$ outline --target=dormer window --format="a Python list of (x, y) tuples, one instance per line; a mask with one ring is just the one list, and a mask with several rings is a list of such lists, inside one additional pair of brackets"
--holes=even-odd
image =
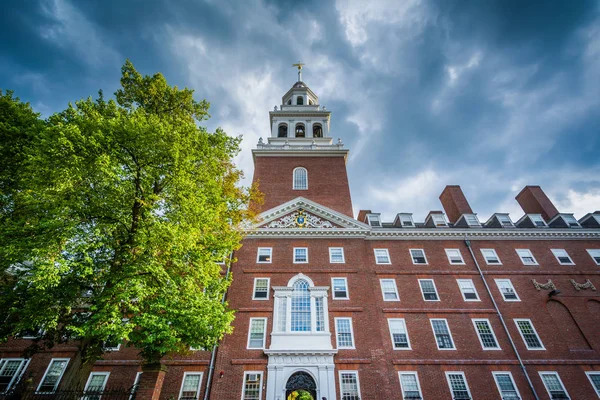
[(398, 222), (401, 227), (415, 227), (413, 219), (411, 214), (403, 214), (401, 213), (397, 215), (397, 224)]
[(580, 227), (579, 223), (578, 222), (574, 217), (573, 215), (568, 215), (568, 214), (566, 215), (562, 215), (563, 218), (567, 224), (571, 227)]
[(294, 169), (293, 174), (293, 190), (306, 190), (308, 189), (308, 185), (307, 170), (302, 167), (298, 167)]
[(474, 214), (464, 214), (465, 221), (466, 221), (469, 226), (471, 226), (480, 227), (481, 225), (476, 215)]
[(448, 226), (445, 218), (443, 214), (431, 214), (431, 217), (435, 227), (446, 227)]
[(537, 227), (547, 227), (547, 225), (543, 218), (540, 214), (529, 214), (529, 216), (531, 220), (535, 225)]
[(549, 221), (548, 225), (554, 228), (580, 228), (581, 226), (572, 214), (557, 214), (553, 219)]
[(505, 227), (514, 227), (512, 221), (508, 215), (504, 214), (498, 214), (497, 216), (498, 220), (504, 228)]
[(296, 101), (296, 105), (304, 105), (304, 100), (302, 96), (298, 96)]
[(368, 224), (373, 227), (381, 227), (381, 224), (379, 214), (368, 214), (367, 217)]
[(295, 137), (300, 138), (304, 138), (305, 136), (305, 125), (302, 123), (297, 123), (295, 129)]
[(282, 138), (283, 137), (287, 137), (288, 129), (288, 128), (287, 124), (283, 123), (281, 123), (278, 127), (278, 137)]

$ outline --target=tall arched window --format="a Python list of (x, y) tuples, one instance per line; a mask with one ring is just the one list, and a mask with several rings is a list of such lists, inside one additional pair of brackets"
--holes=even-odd
[(303, 102), (303, 98), (302, 96), (298, 96), (297, 99), (297, 105), (301, 105), (305, 104)]
[(324, 137), (323, 136), (323, 132), (322, 127), (320, 124), (313, 124), (313, 137), (320, 138)]
[(307, 190), (308, 188), (308, 182), (307, 171), (304, 167), (299, 167), (294, 169), (293, 174), (293, 190)]
[(284, 123), (283, 123), (279, 125), (278, 130), (278, 137), (287, 137), (288, 126)]
[(304, 138), (305, 136), (305, 127), (303, 123), (297, 123), (295, 129), (295, 137), (299, 137)]
[(291, 331), (296, 332), (304, 332), (311, 331), (311, 298), (309, 290), (309, 284), (304, 280), (298, 280), (293, 286), (293, 292), (291, 300)]

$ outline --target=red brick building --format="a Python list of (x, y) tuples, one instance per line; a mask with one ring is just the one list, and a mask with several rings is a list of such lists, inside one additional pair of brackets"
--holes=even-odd
[[(398, 213), (393, 221), (382, 221), (379, 213), (362, 209), (354, 219), (346, 168), (348, 150), (329, 135), (330, 113), (320, 106), (318, 98), (300, 79), (282, 98), (282, 105), (270, 113), (271, 134), (267, 142), (260, 141), (253, 153), (255, 165), (254, 180), (265, 194), (261, 223), (247, 235), (232, 267), (234, 279), (226, 300), (237, 312), (233, 334), (226, 337), (214, 352), (200, 350), (163, 359), (163, 368), (142, 371), (135, 349), (119, 346), (96, 363), (87, 384), (99, 386), (130, 387), (141, 376), (137, 399), (206, 398), (222, 400), (285, 400), (293, 390), (305, 389), (316, 399), (600, 399), (600, 211), (588, 214), (577, 221), (572, 215), (559, 212), (539, 186), (527, 186), (515, 197), (526, 214), (517, 220), (499, 212), (486, 221), (479, 221), (459, 186), (447, 186), (439, 197), (444, 211), (431, 211), (424, 221), (414, 221), (410, 213)], [(76, 348), (66, 346), (25, 359), (20, 355), (27, 341), (15, 339), (0, 348), (0, 391), (12, 386), (21, 377), (40, 390), (56, 390)]]

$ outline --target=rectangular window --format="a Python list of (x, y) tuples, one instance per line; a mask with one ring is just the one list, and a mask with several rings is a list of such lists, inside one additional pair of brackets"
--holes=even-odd
[(324, 332), (325, 330), (325, 319), (324, 302), (323, 297), (316, 297), (315, 300), (316, 322), (316, 331), (320, 332)]
[(433, 279), (419, 279), (419, 283), (423, 297), (424, 301), (439, 301), (439, 298), (435, 284)]
[(376, 264), (391, 264), (390, 258), (389, 254), (388, 249), (374, 249)]
[(69, 358), (62, 359), (52, 359), (49, 364), (41, 381), (37, 389), (37, 392), (50, 393), (54, 393), (66, 369), (67, 365), (69, 361)]
[(472, 319), (473, 323), (483, 349), (486, 350), (501, 350), (493, 331), (490, 323), (488, 319)]
[(333, 295), (333, 299), (349, 299), (348, 292), (347, 283), (347, 279), (342, 277), (338, 278), (332, 278)]
[(414, 227), (414, 223), (411, 214), (399, 214), (399, 215), (401, 226), (406, 227)]
[(271, 263), (272, 261), (272, 248), (258, 248), (257, 253), (257, 263)]
[(108, 337), (108, 339), (103, 343), (103, 347), (105, 351), (110, 352), (115, 351), (119, 351), (120, 349), (121, 343), (123, 339), (122, 338), (112, 335)]
[(597, 265), (600, 265), (600, 249), (587, 249), (587, 251)]
[(569, 400), (570, 398), (557, 372), (539, 372), (540, 376), (549, 395), (551, 399), (562, 399)]
[(538, 263), (529, 249), (516, 249), (516, 251), (520, 258), (524, 266), (525, 265), (538, 265)]
[(399, 378), (402, 392), (403, 400), (418, 400), (422, 399), (422, 395), (420, 385), (418, 378), (417, 372), (399, 372)]
[(29, 360), (21, 358), (8, 358), (6, 359), (0, 359), (0, 393), (3, 393), (11, 389), (25, 370), (28, 364)]
[(242, 400), (262, 400), (262, 372), (246, 371), (248, 372), (244, 372), (243, 391), (242, 396)]
[(508, 215), (498, 215), (498, 219), (500, 223), (501, 223), (503, 227), (513, 227), (514, 225), (512, 221)]
[(354, 349), (354, 345), (352, 323), (352, 318), (335, 318), (336, 331), (337, 345), (338, 349), (343, 348)]
[(385, 301), (399, 301), (399, 296), (396, 284), (395, 279), (380, 279), (380, 283), (384, 302)]
[(86, 395), (81, 400), (100, 400), (102, 392), (104, 389), (108, 380), (110, 373), (108, 372), (91, 372), (87, 381), (84, 391)]
[(287, 328), (286, 326), (287, 320), (287, 303), (288, 297), (277, 297), (276, 302), (278, 303), (277, 322), (278, 332), (285, 332)]
[(247, 349), (263, 349), (265, 346), (265, 334), (266, 328), (267, 318), (250, 318), (249, 335)]
[(367, 217), (369, 225), (373, 227), (381, 227), (381, 224), (379, 215), (375, 214), (368, 214)]
[(344, 253), (344, 249), (340, 247), (341, 248), (334, 248), (330, 247), (329, 250), (329, 255), (330, 263), (345, 263)]
[(488, 265), (501, 265), (500, 259), (497, 255), (496, 251), (493, 249), (481, 249), (482, 254), (485, 260)]
[(435, 213), (436, 214), (431, 214), (432, 220), (435, 226), (438, 227), (447, 227), (448, 225), (445, 218), (443, 214)]
[(596, 372), (586, 372), (586, 374), (598, 396), (600, 397), (600, 371)]
[(451, 334), (446, 319), (430, 319), (434, 335), (436, 339), (437, 346), (439, 350), (455, 350), (455, 348)]
[(496, 279), (496, 284), (502, 296), (505, 301), (520, 301), (520, 299), (510, 280), (511, 279)]
[(294, 248), (294, 258), (293, 263), (308, 263), (308, 248), (303, 247), (301, 248)]
[(202, 377), (202, 373), (190, 372), (184, 372), (184, 374), (180, 391), (179, 400), (195, 400), (199, 398), (199, 394)]
[(474, 214), (465, 214), (465, 219), (466, 221), (469, 226), (473, 226), (480, 227), (481, 225), (476, 215)]
[(462, 257), (462, 255), (459, 249), (445, 249), (446, 254), (450, 264), (460, 265), (465, 263)]
[(470, 400), (471, 396), (466, 380), (465, 376), (463, 372), (446, 372), (446, 375), (452, 397), (453, 400)]
[(574, 265), (574, 263), (568, 254), (564, 249), (551, 249), (552, 252), (558, 261), (560, 265)]
[(547, 227), (547, 225), (543, 218), (540, 214), (529, 214), (529, 217), (536, 227)]
[(268, 300), (269, 296), (269, 292), (270, 278), (255, 278), (254, 281), (253, 300)]
[(392, 341), (393, 348), (397, 350), (401, 349), (410, 350), (411, 348), (407, 331), (406, 325), (404, 319), (395, 319), (388, 318), (388, 324)]
[(417, 265), (422, 264), (427, 264), (427, 260), (423, 249), (410, 249), (410, 252), (413, 264)]
[(545, 349), (530, 319), (514, 319), (515, 322), (519, 330), (521, 336), (528, 350), (545, 350)]
[(581, 227), (580, 225), (573, 215), (565, 214), (563, 214), (562, 217), (564, 220), (569, 226), (570, 227), (574, 227), (578, 228)]
[(507, 371), (494, 371), (492, 373), (497, 386), (503, 400), (520, 400), (520, 394), (518, 390), (514, 381), (511, 373)]
[(464, 301), (480, 301), (472, 279), (457, 279), (457, 282), (463, 297)]
[(341, 400), (360, 400), (360, 390), (358, 376), (358, 371), (340, 371), (339, 374)]

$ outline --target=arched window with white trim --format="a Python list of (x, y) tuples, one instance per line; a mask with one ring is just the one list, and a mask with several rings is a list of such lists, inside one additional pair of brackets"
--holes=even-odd
[(307, 170), (302, 167), (298, 167), (294, 169), (293, 174), (293, 190), (307, 190), (308, 188), (308, 177)]

